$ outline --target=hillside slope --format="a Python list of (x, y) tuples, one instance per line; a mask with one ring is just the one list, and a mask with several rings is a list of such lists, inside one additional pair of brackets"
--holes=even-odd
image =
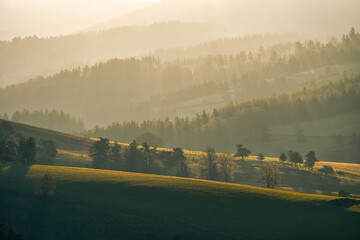
[[(0, 173), (0, 192), (6, 198), (0, 198), (0, 210), (2, 217), (8, 218), (27, 233), (30, 239), (128, 239), (287, 239), (357, 239), (360, 235), (358, 224), (360, 220), (359, 202), (348, 203), (344, 200), (337, 200), (333, 197), (294, 193), (226, 183), (143, 174), (90, 169), (35, 165), (28, 168), (22, 166), (2, 167)], [(51, 199), (44, 201), (33, 195), (33, 178), (46, 172), (52, 174), (57, 180), (57, 188), (55, 194)]]
[[(331, 165), (338, 174), (332, 175), (319, 174), (317, 171), (309, 171), (303, 168), (296, 167), (289, 163), (284, 164), (279, 161), (277, 157), (270, 157), (267, 155), (264, 161), (257, 160), (257, 156), (250, 156), (243, 161), (239, 158), (235, 158), (234, 167), (234, 178), (232, 182), (254, 186), (262, 186), (261, 177), (263, 171), (265, 167), (270, 166), (276, 167), (280, 171), (282, 182), (280, 189), (305, 193), (314, 193), (328, 195), (337, 195), (339, 190), (343, 189), (351, 192), (352, 196), (360, 196), (360, 164), (341, 163), (331, 162), (318, 162), (315, 167), (316, 169), (325, 165)], [(91, 167), (93, 162), (88, 155), (91, 144), (98, 139), (72, 135), (26, 125), (17, 123), (12, 123), (16, 132), (26, 136), (31, 136), (40, 139), (50, 139), (56, 142), (58, 150), (58, 154), (53, 164), (57, 166), (84, 167)], [(194, 151), (184, 150), (191, 172), (192, 178), (201, 178), (200, 169), (200, 162), (205, 153), (200, 151)], [(168, 148), (160, 148), (157, 150), (172, 151)], [(119, 143), (123, 148), (129, 145), (126, 143)], [(308, 138), (307, 145), (313, 142), (312, 138)], [(275, 141), (272, 146), (276, 150), (278, 146)], [(279, 145), (285, 144), (280, 141)], [(343, 159), (347, 161), (352, 159)], [(165, 170), (162, 174), (166, 174)]]

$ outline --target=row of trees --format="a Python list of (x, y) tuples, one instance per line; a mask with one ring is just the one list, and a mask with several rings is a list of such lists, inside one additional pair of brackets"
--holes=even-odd
[(296, 166), (299, 164), (304, 164), (305, 167), (312, 170), (318, 160), (315, 155), (315, 152), (313, 151), (309, 151), (306, 155), (306, 159), (304, 160), (300, 153), (296, 151), (289, 151), (286, 155), (283, 151), (279, 157), (279, 158), (282, 162), (286, 162), (287, 161), (292, 163), (296, 165)]
[(32, 111), (26, 110), (21, 111), (15, 111), (10, 119), (13, 121), (27, 124), (40, 127), (68, 133), (79, 132), (85, 130), (85, 125), (83, 120), (79, 118), (73, 116), (68, 113), (64, 113), (63, 111), (49, 110)]
[(10, 123), (6, 121), (0, 121), (0, 162), (6, 164), (19, 163), (29, 165), (37, 163), (44, 164), (52, 164), (57, 154), (56, 145), (55, 141), (49, 140), (45, 140), (41, 139), (37, 141), (32, 137), (25, 138), (20, 134), (15, 134), (14, 129)]
[[(109, 139), (104, 138), (100, 138), (100, 140), (95, 142), (89, 150), (90, 154), (89, 154), (93, 159), (93, 167), (95, 168), (119, 170), (123, 170), (127, 171), (149, 173), (170, 174), (183, 177), (189, 177), (190, 173), (186, 162), (186, 158), (182, 149), (180, 148), (174, 148), (173, 151), (161, 151), (154, 147), (150, 147), (146, 142), (141, 145), (138, 144), (135, 140), (131, 142), (127, 148), (122, 149), (121, 145), (116, 142), (114, 143), (110, 143)], [(165, 173), (161, 166), (162, 166), (166, 169)]]
[[(187, 158), (181, 148), (175, 148), (171, 151), (159, 150), (155, 147), (150, 147), (146, 142), (140, 145), (135, 141), (129, 144), (129, 146), (124, 149), (116, 142), (110, 143), (109, 139), (104, 138), (100, 138), (100, 140), (94, 142), (89, 151), (93, 161), (93, 168), (120, 170), (135, 172), (152, 173), (172, 175), (183, 177), (191, 177), (191, 172), (189, 168)], [(229, 182), (233, 180), (233, 154), (227, 153), (221, 154), (217, 154), (213, 147), (208, 146), (205, 150), (205, 155), (200, 160), (200, 177), (210, 180), (216, 180)]]

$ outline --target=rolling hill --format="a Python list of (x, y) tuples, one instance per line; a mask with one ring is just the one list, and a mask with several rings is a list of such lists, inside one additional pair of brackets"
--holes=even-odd
[[(2, 167), (0, 173), (0, 207), (1, 217), (10, 219), (28, 235), (29, 239), (181, 239), (314, 239), (357, 239), (360, 235), (358, 224), (360, 217), (359, 201), (342, 199), (327, 196), (295, 193), (234, 184), (136, 173), (78, 168), (36, 165), (29, 167), (15, 165), (10, 167)], [(33, 178), (48, 172), (58, 180), (55, 195), (45, 201), (33, 194)]]
[[(236, 183), (254, 186), (262, 186), (261, 177), (264, 168), (270, 165), (277, 168), (281, 172), (282, 182), (280, 189), (305, 193), (313, 193), (336, 196), (339, 190), (343, 189), (351, 192), (352, 196), (360, 197), (360, 164), (343, 163), (335, 162), (321, 161), (316, 164), (314, 171), (309, 171), (303, 168), (296, 167), (289, 163), (284, 164), (280, 162), (276, 155), (266, 155), (265, 160), (261, 161), (257, 160), (257, 156), (250, 156), (243, 161), (239, 158), (235, 158), (234, 167), (234, 175), (233, 182)], [(18, 123), (11, 122), (16, 132), (26, 136), (31, 136), (37, 139), (50, 139), (56, 142), (58, 150), (58, 154), (53, 165), (88, 168), (92, 166), (92, 159), (88, 156), (90, 147), (98, 139), (67, 134)], [(184, 150), (193, 178), (200, 178), (199, 162), (205, 153), (201, 151), (196, 151)], [(329, 165), (333, 167), (337, 174), (324, 175), (316, 171), (316, 169), (325, 165)], [(171, 151), (169, 148), (158, 148), (158, 150)], [(129, 145), (126, 143), (119, 143), (123, 148)], [(272, 146), (276, 149), (276, 141)], [(279, 141), (277, 144), (286, 144)]]

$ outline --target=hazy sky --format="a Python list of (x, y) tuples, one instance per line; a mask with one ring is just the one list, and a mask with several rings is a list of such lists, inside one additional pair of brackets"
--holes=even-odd
[(80, 30), (110, 19), (120, 16), (125, 13), (135, 9), (141, 7), (160, 1), (161, 0), (0, 0), (0, 39), (8, 39), (18, 35), (22, 36), (27, 35), (43, 35), (64, 34)]

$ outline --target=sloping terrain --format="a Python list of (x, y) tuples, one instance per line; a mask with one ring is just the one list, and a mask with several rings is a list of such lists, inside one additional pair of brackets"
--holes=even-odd
[[(325, 165), (329, 165), (333, 167), (337, 174), (324, 175), (316, 171), (308, 171), (307, 169), (296, 167), (289, 163), (282, 164), (277, 157), (266, 156), (265, 160), (261, 161), (257, 161), (257, 156), (250, 156), (243, 161), (239, 158), (235, 158), (233, 182), (243, 184), (254, 186), (262, 186), (261, 177), (263, 171), (265, 167), (270, 165), (279, 169), (281, 174), (282, 182), (280, 189), (306, 193), (315, 193), (327, 195), (337, 195), (340, 190), (350, 191), (353, 196), (360, 197), (360, 164), (321, 161), (316, 164), (315, 170)], [(56, 142), (58, 149), (58, 154), (53, 165), (88, 168), (92, 166), (92, 159), (88, 156), (90, 145), (98, 139), (72, 135), (12, 122), (16, 132), (26, 136), (32, 136), (36, 138), (51, 139)], [(200, 178), (199, 167), (199, 163), (205, 153), (200, 151), (193, 151), (183, 150), (187, 157), (193, 178)], [(158, 150), (170, 151), (172, 149), (162, 148)], [(124, 147), (129, 145), (126, 143), (119, 143)]]
[[(241, 185), (191, 179), (125, 172), (53, 166), (45, 166), (35, 165), (30, 167), (16, 166), (2, 167), (0, 173), (0, 210), (2, 217), (8, 218), (27, 233), (30, 239), (230, 239), (357, 239), (360, 235), (358, 224), (360, 217), (358, 200), (339, 200), (334, 197), (279, 191)], [(57, 179), (57, 186), (54, 196), (46, 200), (33, 195), (33, 177), (43, 175), (46, 171)]]

